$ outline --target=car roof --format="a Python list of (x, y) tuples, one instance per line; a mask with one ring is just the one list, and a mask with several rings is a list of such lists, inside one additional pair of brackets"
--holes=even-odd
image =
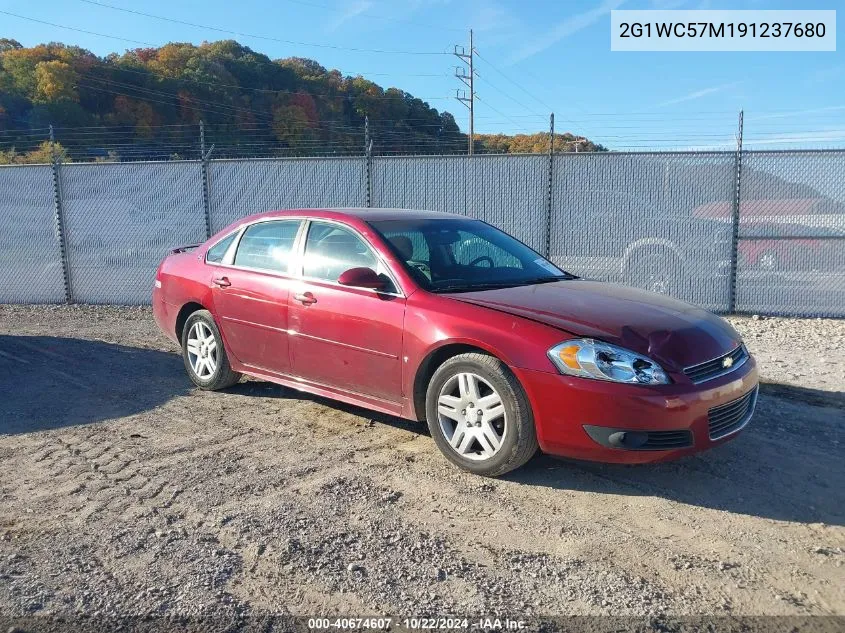
[(250, 216), (246, 219), (294, 216), (301, 217), (334, 219), (355, 218), (366, 221), (402, 220), (417, 219), (468, 219), (463, 215), (434, 211), (391, 208), (365, 208), (349, 207), (347, 208), (320, 208), (276, 210)]

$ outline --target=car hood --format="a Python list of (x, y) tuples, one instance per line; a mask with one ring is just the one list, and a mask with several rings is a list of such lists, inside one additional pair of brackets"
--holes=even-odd
[(624, 347), (658, 361), (664, 368), (677, 370), (718, 357), (736, 348), (741, 342), (740, 336), (728, 323), (716, 315), (687, 303), (654, 293), (614, 284), (582, 280), (568, 280), (546, 284), (449, 294), (451, 298), (534, 320), (578, 336), (594, 338)]

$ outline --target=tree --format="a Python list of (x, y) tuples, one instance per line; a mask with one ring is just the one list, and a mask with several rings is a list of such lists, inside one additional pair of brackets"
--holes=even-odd
[(62, 100), (78, 101), (79, 97), (76, 91), (77, 74), (69, 64), (56, 60), (37, 63), (35, 67), (35, 77), (36, 85), (34, 93), (34, 101), (41, 102), (54, 102)]
[[(160, 157), (163, 152), (192, 156), (199, 136), (197, 124), (205, 121), (207, 145), (215, 144), (215, 156), (284, 155), (314, 152), (362, 153), (364, 145), (364, 119), (368, 116), (374, 152), (452, 153), (466, 150), (466, 138), (453, 117), (397, 87), (382, 86), (362, 76), (346, 76), (311, 59), (296, 57), (274, 60), (231, 39), (199, 44), (171, 43), (159, 48), (139, 48), (99, 57), (82, 48), (53, 42), (25, 48), (12, 39), (0, 39), (0, 133), (5, 147), (31, 147), (33, 129), (54, 125), (70, 156), (103, 157), (110, 151), (137, 158)], [(479, 136), (479, 151), (547, 152), (548, 134)], [(62, 135), (62, 128), (86, 127), (90, 132)], [(557, 150), (567, 151), (575, 146), (561, 143)], [(583, 151), (595, 147), (585, 142)]]
[(26, 153), (18, 153), (14, 147), (6, 151), (0, 151), (0, 165), (17, 164), (48, 164), (56, 160), (60, 162), (71, 162), (66, 149), (59, 144), (48, 141), (44, 141), (35, 149)]
[(0, 38), (0, 53), (10, 50), (23, 48), (23, 46), (16, 40), (8, 38)]

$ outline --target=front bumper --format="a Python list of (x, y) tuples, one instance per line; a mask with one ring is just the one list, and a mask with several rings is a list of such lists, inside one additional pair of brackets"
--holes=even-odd
[[(732, 439), (745, 425), (753, 412), (758, 382), (757, 362), (751, 357), (743, 365), (731, 373), (698, 385), (678, 383), (650, 387), (606, 382), (559, 375), (554, 373), (520, 369), (515, 370), (531, 402), (540, 446), (545, 453), (580, 459), (613, 463), (642, 463), (669, 460), (704, 450)], [(735, 409), (744, 395), (748, 401), (747, 415), (739, 416), (736, 426), (727, 433), (711, 433), (709, 411), (715, 408), (714, 419), (720, 419), (721, 411)], [(671, 436), (675, 441), (661, 446), (659, 438)], [(643, 433), (652, 435), (657, 440), (641, 442)], [(629, 432), (627, 446), (624, 438), (614, 434)], [(688, 434), (689, 442), (676, 442)]]

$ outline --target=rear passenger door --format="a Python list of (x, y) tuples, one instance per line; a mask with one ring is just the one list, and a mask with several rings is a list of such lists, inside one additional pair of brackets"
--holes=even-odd
[(287, 374), (290, 368), (288, 342), (288, 297), (292, 281), (290, 270), (293, 251), (302, 220), (273, 220), (259, 222), (249, 225), (242, 234), (230, 262), (214, 267), (211, 283), (216, 316), (228, 349), (237, 360), (250, 367), (273, 373)]

